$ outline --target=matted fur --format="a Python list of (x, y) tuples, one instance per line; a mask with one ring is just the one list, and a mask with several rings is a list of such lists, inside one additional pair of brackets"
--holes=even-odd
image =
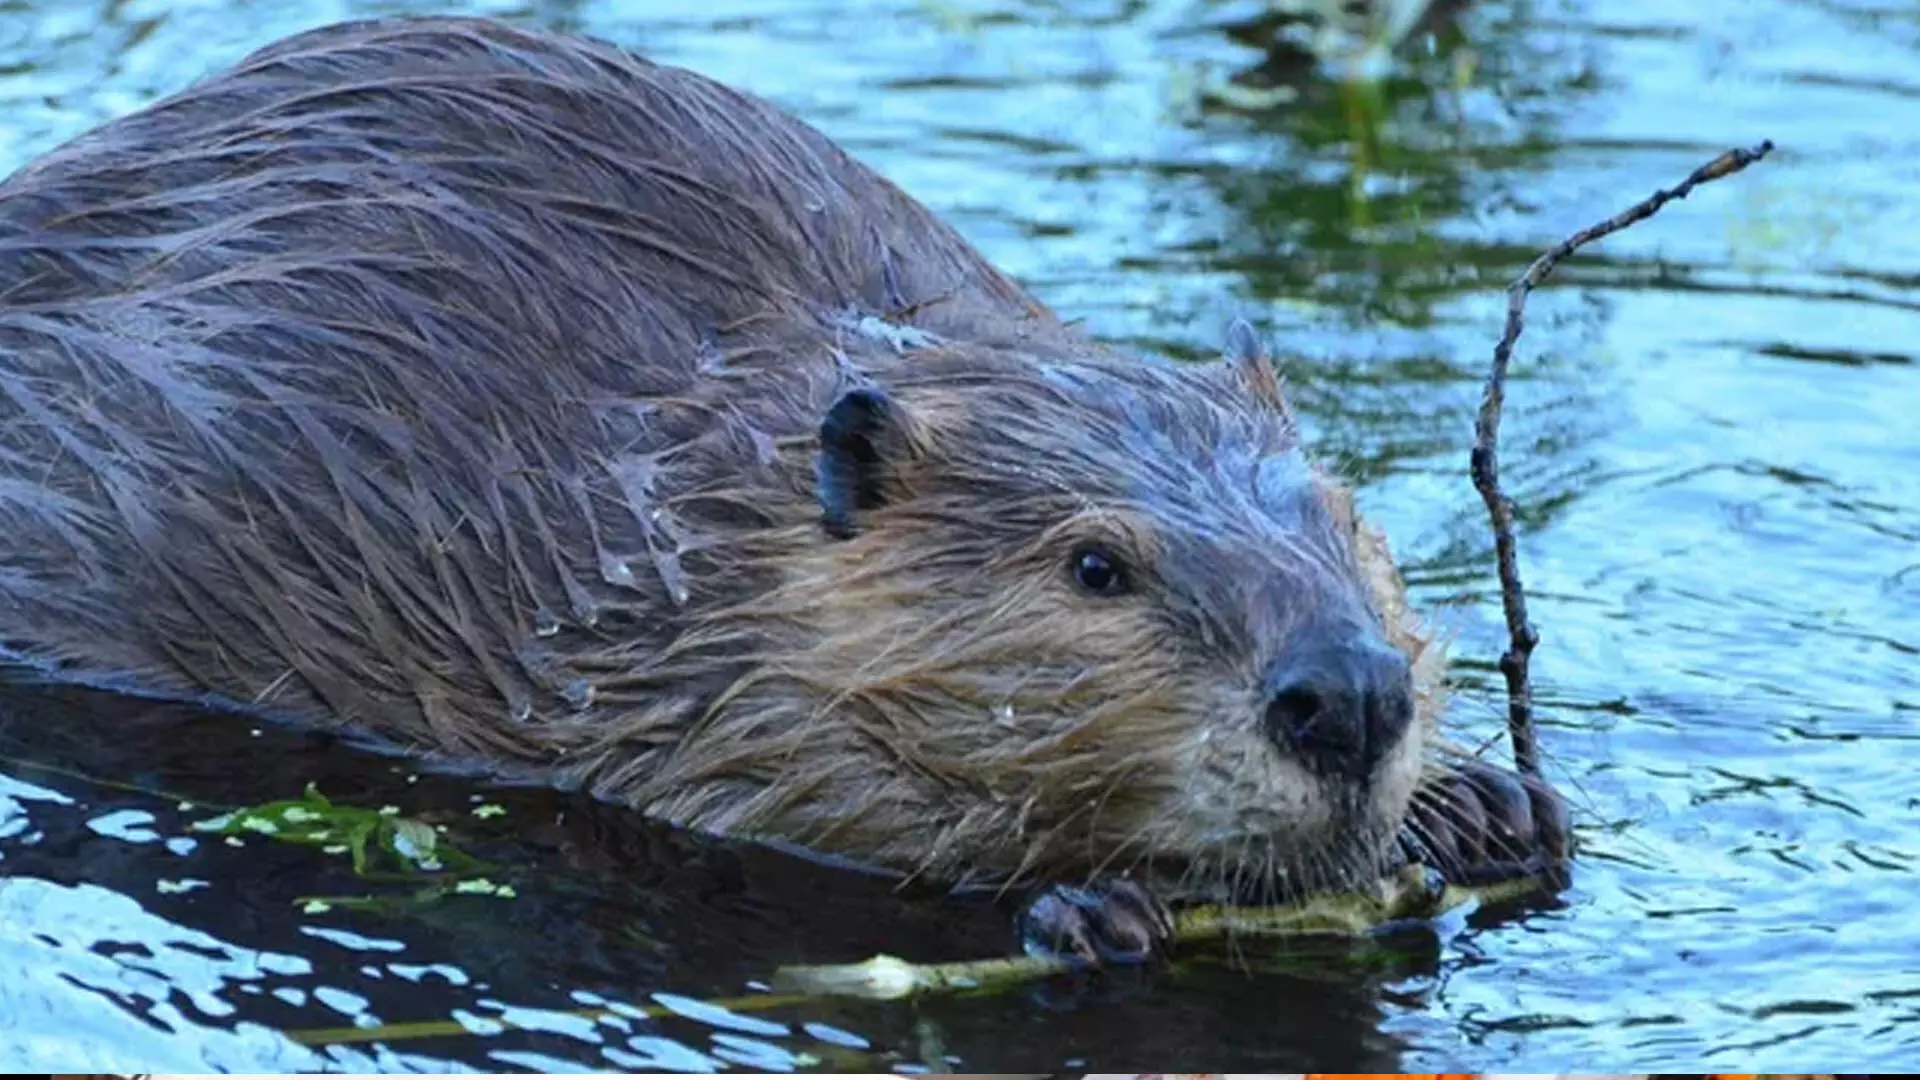
[[(1412, 619), (1383, 541), (1356, 521), (1347, 492), (1311, 471), (1264, 357), (1183, 366), (1115, 353), (1074, 332), (922, 207), (805, 125), (757, 99), (596, 42), (471, 19), (345, 23), (295, 37), (33, 162), (0, 186), (0, 641), (59, 676), (222, 702), (381, 737), (413, 751), (522, 767), (699, 830), (777, 838), (949, 882), (1047, 879), (1164, 863), (1195, 891), (1254, 880), (1276, 891), (1374, 867), (1405, 814), (1438, 711), (1440, 660)], [(1260, 675), (1306, 636), (1372, 622), (1415, 660), (1420, 720), (1370, 787), (1341, 787), (1312, 775), (1259, 735)], [(843, 541), (822, 532), (815, 463), (823, 414), (857, 385), (882, 387), (903, 410), (886, 502)], [(1069, 587), (1068, 552), (1091, 537), (1124, 554), (1139, 579), (1132, 596), (1089, 599)]]

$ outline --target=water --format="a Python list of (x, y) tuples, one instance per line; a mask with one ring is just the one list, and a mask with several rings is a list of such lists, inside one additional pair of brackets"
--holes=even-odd
[[(1397, 56), (1378, 99), (1355, 99), (1262, 53), (1259, 3), (699, 0), (469, 8), (601, 34), (772, 97), (815, 122), (947, 216), (996, 260), (1100, 335), (1185, 356), (1216, 349), (1228, 318), (1245, 313), (1282, 343), (1317, 446), (1362, 482), (1364, 506), (1392, 535), (1420, 603), (1457, 636), (1463, 724), (1497, 730), (1498, 603), (1482, 510), (1463, 474), (1472, 413), (1510, 279), (1539, 247), (1676, 179), (1728, 145), (1776, 139), (1779, 153), (1570, 263), (1532, 306), (1505, 425), (1506, 475), (1524, 515), (1523, 563), (1544, 642), (1536, 660), (1550, 770), (1581, 806), (1586, 859), (1564, 907), (1463, 928), (1432, 953), (1371, 967), (1324, 956), (1264, 957), (1254, 973), (1196, 964), (1087, 995), (711, 1011), (696, 1002), (745, 997), (779, 962), (856, 959), (879, 949), (938, 959), (993, 953), (1006, 944), (999, 914), (892, 896), (883, 885), (780, 857), (678, 838), (562, 795), (433, 776), (291, 733), (207, 727), (184, 745), (149, 705), (16, 693), (5, 702), (0, 797), (0, 1061), (13, 1069), (572, 1068), (1209, 1068), (1497, 1069), (1894, 1068), (1920, 1051), (1920, 934), (1912, 930), (1920, 813), (1910, 762), (1920, 728), (1920, 201), (1920, 7), (1891, 0), (1495, 1), (1471, 5)], [(70, 3), (0, 2), (0, 170), (287, 31), (414, 4)], [(303, 908), (306, 896), (405, 892), (354, 879), (342, 857), (253, 837), (238, 847), (190, 828), (217, 806), (296, 796), (310, 779), (338, 801), (444, 822), (476, 854), (521, 869), (517, 898), (467, 897), (389, 912)], [(608, 1001), (667, 1013), (595, 1022), (572, 1014)], [(371, 1042), (351, 1030), (375, 1021), (405, 1026)]]

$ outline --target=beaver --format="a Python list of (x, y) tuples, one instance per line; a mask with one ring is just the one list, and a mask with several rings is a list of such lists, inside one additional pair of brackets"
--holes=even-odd
[(1337, 887), (1415, 856), (1458, 878), (1568, 862), (1565, 806), (1549, 785), (1441, 751), (1442, 651), (1412, 613), (1382, 536), (1357, 515), (1350, 491), (1308, 459), (1271, 352), (1243, 322), (1231, 326), (1217, 362), (1180, 362), (1111, 348), (1064, 322), (924, 207), (815, 130), (763, 100), (596, 40), (476, 18), (358, 20), (301, 33), (52, 151), (0, 183), (0, 643), (35, 676), (193, 701), (374, 740), (402, 753), (520, 772), (707, 833), (787, 845), (942, 886), (1038, 890), (1028, 929), (1094, 958), (1150, 953), (1170, 903)]

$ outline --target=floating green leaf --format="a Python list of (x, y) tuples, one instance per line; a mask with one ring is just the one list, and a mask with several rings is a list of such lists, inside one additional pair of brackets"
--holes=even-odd
[[(194, 830), (234, 838), (250, 834), (317, 848), (328, 854), (349, 854), (355, 874), (368, 879), (415, 881), (445, 877), (461, 879), (485, 872), (486, 865), (443, 843), (435, 826), (402, 816), (396, 806), (373, 810), (333, 803), (309, 783), (302, 798), (276, 801), (240, 809), (194, 824)], [(492, 887), (481, 890), (496, 895), (512, 895)]]

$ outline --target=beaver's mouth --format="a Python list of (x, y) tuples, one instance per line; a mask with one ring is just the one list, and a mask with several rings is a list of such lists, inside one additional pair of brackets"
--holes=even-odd
[(1257, 908), (1298, 904), (1317, 896), (1345, 893), (1368, 887), (1376, 883), (1385, 871), (1383, 866), (1352, 874), (1312, 874), (1295, 877), (1247, 874), (1206, 877), (1149, 877), (1143, 882), (1154, 894), (1176, 909), (1216, 905)]
[(1184, 859), (1156, 859), (1139, 874), (1155, 894), (1176, 905), (1228, 904), (1238, 906), (1266, 906), (1297, 903), (1312, 896), (1371, 887), (1396, 864), (1393, 829), (1365, 826), (1338, 841), (1313, 849), (1244, 846), (1238, 851)]

